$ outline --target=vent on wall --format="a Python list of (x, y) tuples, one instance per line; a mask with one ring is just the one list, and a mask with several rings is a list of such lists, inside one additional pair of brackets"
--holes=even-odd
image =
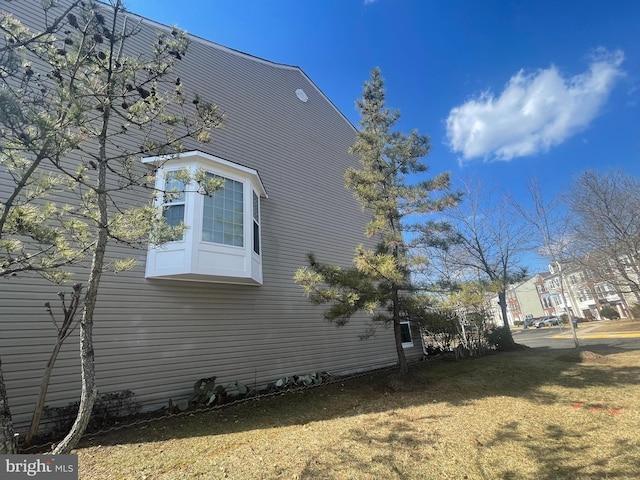
[(297, 89), (295, 92), (299, 100), (303, 102), (307, 102), (308, 98), (305, 92), (301, 89)]

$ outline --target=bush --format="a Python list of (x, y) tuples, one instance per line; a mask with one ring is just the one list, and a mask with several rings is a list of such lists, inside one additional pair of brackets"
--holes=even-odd
[(631, 315), (634, 319), (640, 319), (640, 303), (638, 303), (630, 307), (630, 311)]
[(512, 346), (513, 345), (508, 327), (504, 326), (494, 327), (494, 328), (487, 332), (486, 338), (490, 348), (500, 351)]
[(614, 319), (618, 319), (621, 317), (620, 316), (616, 310), (610, 306), (609, 307), (608, 305), (603, 307), (600, 311), (600, 315), (605, 318), (610, 320)]

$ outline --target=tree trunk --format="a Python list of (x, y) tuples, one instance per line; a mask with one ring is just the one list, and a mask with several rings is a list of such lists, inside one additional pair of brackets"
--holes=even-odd
[(81, 349), (81, 365), (82, 373), (81, 377), (82, 385), (81, 397), (79, 409), (76, 419), (68, 435), (54, 448), (53, 453), (57, 455), (70, 453), (72, 449), (76, 447), (85, 431), (89, 422), (97, 394), (97, 388), (95, 382), (94, 353), (92, 339), (92, 319), (88, 319), (86, 322), (84, 317), (80, 325)]
[(91, 269), (85, 297), (83, 315), (80, 326), (81, 382), (82, 388), (79, 410), (75, 421), (69, 433), (54, 449), (53, 454), (67, 454), (76, 447), (85, 431), (90, 419), (97, 394), (97, 387), (95, 381), (94, 351), (92, 337), (93, 319), (101, 278), (108, 239), (108, 213), (106, 188), (107, 170), (106, 153), (105, 149), (109, 112), (107, 108), (103, 115), (104, 120), (103, 129), (100, 139), (100, 156), (103, 160), (98, 164), (98, 177), (95, 190), (97, 194), (97, 204), (99, 215), (97, 230), (97, 241), (93, 255)]
[(502, 290), (498, 292), (498, 302), (501, 310), (501, 314), (503, 322), (504, 332), (507, 332), (508, 340), (507, 338), (508, 343), (513, 344), (515, 343), (512, 336), (508, 319), (507, 313), (506, 294), (506, 290)]
[(0, 454), (17, 454), (17, 444), (12, 421), (4, 380), (2, 372), (1, 359), (0, 360)]
[[(93, 318), (104, 260), (107, 241), (107, 235), (106, 222), (99, 227), (97, 244), (94, 252), (92, 265), (85, 298), (83, 317), (80, 323), (81, 384), (82, 388), (79, 410), (75, 421), (69, 433), (53, 450), (53, 454), (69, 454), (77, 445), (85, 431), (90, 419), (97, 394), (97, 387), (95, 381), (94, 351), (92, 338)], [(98, 199), (99, 209), (106, 209), (106, 198), (104, 194), (100, 194)]]
[[(38, 397), (32, 418), (31, 424), (25, 440), (25, 445), (30, 445), (37, 436), (38, 431), (46, 399), (49, 384), (53, 369), (62, 346), (65, 341), (74, 329), (74, 321), (81, 298), (82, 284), (78, 283), (73, 286), (72, 298), (67, 308), (64, 298), (64, 293), (59, 293), (62, 303), (64, 318), (61, 326), (58, 330), (56, 343), (45, 369)], [(57, 328), (56, 320), (50, 306), (47, 303), (47, 309)]]
[(25, 439), (25, 445), (30, 445), (37, 436), (42, 414), (44, 407), (50, 379), (57, 357), (62, 346), (62, 342), (58, 339), (48, 362), (46, 366), (44, 375), (42, 379), (39, 393), (29, 429)]
[(400, 320), (400, 311), (398, 290), (395, 288), (393, 295), (393, 323), (394, 335), (400, 373), (404, 375), (408, 373), (408, 366), (402, 343), (402, 338)]

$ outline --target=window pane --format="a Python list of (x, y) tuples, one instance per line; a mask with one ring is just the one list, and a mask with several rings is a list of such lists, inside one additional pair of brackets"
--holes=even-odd
[(259, 218), (259, 197), (255, 194), (257, 193), (253, 192), (253, 219), (257, 222), (259, 223), (260, 219)]
[[(205, 196), (204, 201), (202, 236), (203, 241), (209, 241), (229, 245), (242, 247), (244, 245), (243, 232), (243, 183), (224, 178), (223, 187), (217, 190), (210, 196)], [(218, 176), (212, 175), (217, 178), (223, 178)]]
[(412, 341), (410, 331), (409, 324), (405, 323), (400, 324), (401, 330), (401, 339), (402, 343), (411, 343)]
[(259, 225), (255, 222), (253, 222), (253, 249), (255, 253), (259, 255), (260, 253), (260, 234)]
[(169, 172), (166, 177), (165, 188), (165, 192), (172, 194), (170, 195), (165, 195), (166, 198), (164, 203), (184, 202), (184, 194), (185, 186), (183, 182), (175, 178), (177, 172)]
[(184, 205), (169, 205), (164, 207), (163, 212), (163, 216), (167, 224), (173, 227), (181, 225), (184, 221)]

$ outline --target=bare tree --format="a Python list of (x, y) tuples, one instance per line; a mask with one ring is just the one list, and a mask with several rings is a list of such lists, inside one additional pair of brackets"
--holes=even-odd
[[(454, 209), (447, 210), (444, 215), (455, 230), (454, 242), (434, 251), (435, 256), (445, 263), (439, 269), (448, 273), (450, 282), (481, 281), (488, 285), (490, 290), (497, 293), (503, 324), (506, 330), (510, 332), (507, 314), (506, 291), (509, 284), (523, 280), (528, 272), (521, 265), (522, 255), (530, 249), (530, 236), (524, 224), (513, 215), (509, 203), (503, 198), (497, 198), (489, 194), (478, 181), (466, 181), (463, 190), (465, 200)], [(511, 335), (506, 341), (514, 342)]]
[(531, 206), (526, 207), (512, 198), (510, 201), (512, 206), (519, 215), (532, 228), (532, 245), (542, 257), (547, 258), (550, 262), (550, 266), (559, 277), (560, 287), (560, 293), (563, 304), (566, 308), (575, 347), (579, 348), (579, 341), (575, 329), (572, 312), (568, 306), (564, 277), (565, 272), (562, 268), (571, 262), (574, 257), (569, 251), (572, 247), (568, 226), (568, 218), (561, 202), (556, 196), (545, 200), (537, 179), (531, 177), (526, 186), (530, 198)]
[(614, 286), (618, 293), (632, 297), (636, 304), (640, 302), (640, 180), (621, 171), (610, 171), (604, 174), (593, 170), (587, 170), (578, 176), (566, 198), (570, 212), (573, 247), (578, 254), (576, 260), (602, 280)]

